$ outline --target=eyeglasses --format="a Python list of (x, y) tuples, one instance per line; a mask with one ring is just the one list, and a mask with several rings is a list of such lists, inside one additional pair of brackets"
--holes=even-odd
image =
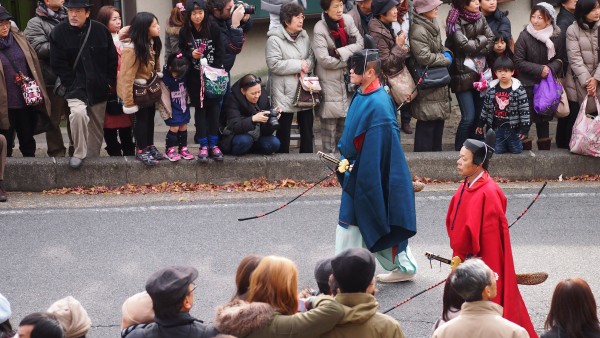
[(258, 84), (261, 84), (261, 79), (262, 78), (258, 77), (245, 83), (241, 85), (241, 88), (248, 88), (254, 86)]
[(192, 287), (192, 289), (187, 293), (190, 294), (194, 293), (195, 289), (199, 286), (197, 284), (193, 283), (191, 283)]
[(0, 26), (10, 26), (11, 24), (12, 23), (8, 20), (4, 20), (6, 21), (0, 21)]

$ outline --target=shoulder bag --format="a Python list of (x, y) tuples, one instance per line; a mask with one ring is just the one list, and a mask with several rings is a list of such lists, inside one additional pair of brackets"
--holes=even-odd
[[(577, 117), (573, 127), (572, 134), (569, 145), (569, 148), (572, 153), (596, 157), (600, 157), (600, 115), (594, 116), (586, 114), (586, 107), (588, 103), (588, 97), (585, 97), (582, 103)], [(596, 106), (600, 106), (598, 99), (595, 95), (594, 99)]]
[(213, 67), (206, 65), (205, 66), (201, 66), (202, 70), (202, 79), (204, 83), (204, 97), (212, 99), (218, 99), (222, 98), (225, 94), (227, 90), (229, 79), (229, 75), (225, 69)]
[(134, 82), (133, 89), (133, 98), (136, 105), (141, 108), (146, 108), (154, 106), (161, 98), (162, 94), (162, 90), (160, 84), (160, 80), (157, 74), (154, 70), (151, 77), (145, 84), (143, 84)]
[(557, 81), (555, 79), (551, 70), (547, 77), (543, 79), (533, 87), (533, 106), (536, 114), (544, 116), (554, 116), (557, 111), (560, 102), (563, 89), (562, 85)]
[(450, 84), (451, 78), (447, 67), (443, 66), (437, 67), (428, 67), (430, 66), (423, 67), (416, 62), (414, 62), (414, 66), (412, 69), (412, 74), (413, 78), (416, 82), (419, 89), (424, 89), (444, 87)]
[(37, 106), (42, 104), (44, 100), (41, 89), (35, 80), (27, 76), (22, 72), (18, 70), (13, 60), (7, 55), (2, 51), (1, 51), (9, 61), (16, 74), (15, 79), (16, 84), (20, 87), (26, 106)]
[(322, 98), (321, 93), (321, 88), (319, 78), (315, 76), (298, 76), (299, 83), (295, 94), (294, 101), (294, 106), (301, 108), (314, 108), (318, 106), (321, 102)]
[[(76, 67), (81, 56), (83, 50), (86, 44), (91, 30), (92, 22), (91, 20), (83, 42), (80, 48), (72, 68), (74, 71)], [(56, 81), (55, 82), (54, 89), (53, 91), (55, 95), (63, 97), (65, 96), (67, 88), (62, 84), (60, 77), (57, 77)]]
[(397, 105), (401, 105), (408, 101), (409, 102), (413, 100), (418, 94), (417, 87), (407, 67), (404, 65), (402, 69), (397, 73), (393, 75), (387, 77), (387, 84), (389, 85), (392, 96)]

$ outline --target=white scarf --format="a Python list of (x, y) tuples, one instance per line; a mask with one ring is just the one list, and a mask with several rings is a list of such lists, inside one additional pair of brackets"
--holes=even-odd
[(526, 28), (529, 33), (537, 40), (545, 44), (547, 48), (548, 60), (552, 59), (556, 55), (554, 43), (550, 39), (554, 32), (554, 28), (553, 24), (548, 25), (547, 27), (541, 30), (535, 30), (530, 22)]

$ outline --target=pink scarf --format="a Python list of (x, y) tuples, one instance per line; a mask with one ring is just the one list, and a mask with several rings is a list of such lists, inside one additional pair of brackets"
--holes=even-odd
[(541, 30), (535, 30), (530, 22), (526, 28), (529, 33), (537, 40), (545, 44), (547, 48), (548, 60), (550, 60), (556, 55), (554, 43), (550, 39), (554, 32), (554, 28), (552, 24), (549, 25), (545, 28)]

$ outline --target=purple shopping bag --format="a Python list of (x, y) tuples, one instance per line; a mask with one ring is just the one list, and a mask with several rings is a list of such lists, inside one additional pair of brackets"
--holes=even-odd
[(558, 108), (560, 102), (563, 89), (562, 85), (555, 79), (551, 70), (547, 77), (534, 85), (533, 92), (533, 102), (534, 110), (538, 115), (549, 116), (554, 116)]

